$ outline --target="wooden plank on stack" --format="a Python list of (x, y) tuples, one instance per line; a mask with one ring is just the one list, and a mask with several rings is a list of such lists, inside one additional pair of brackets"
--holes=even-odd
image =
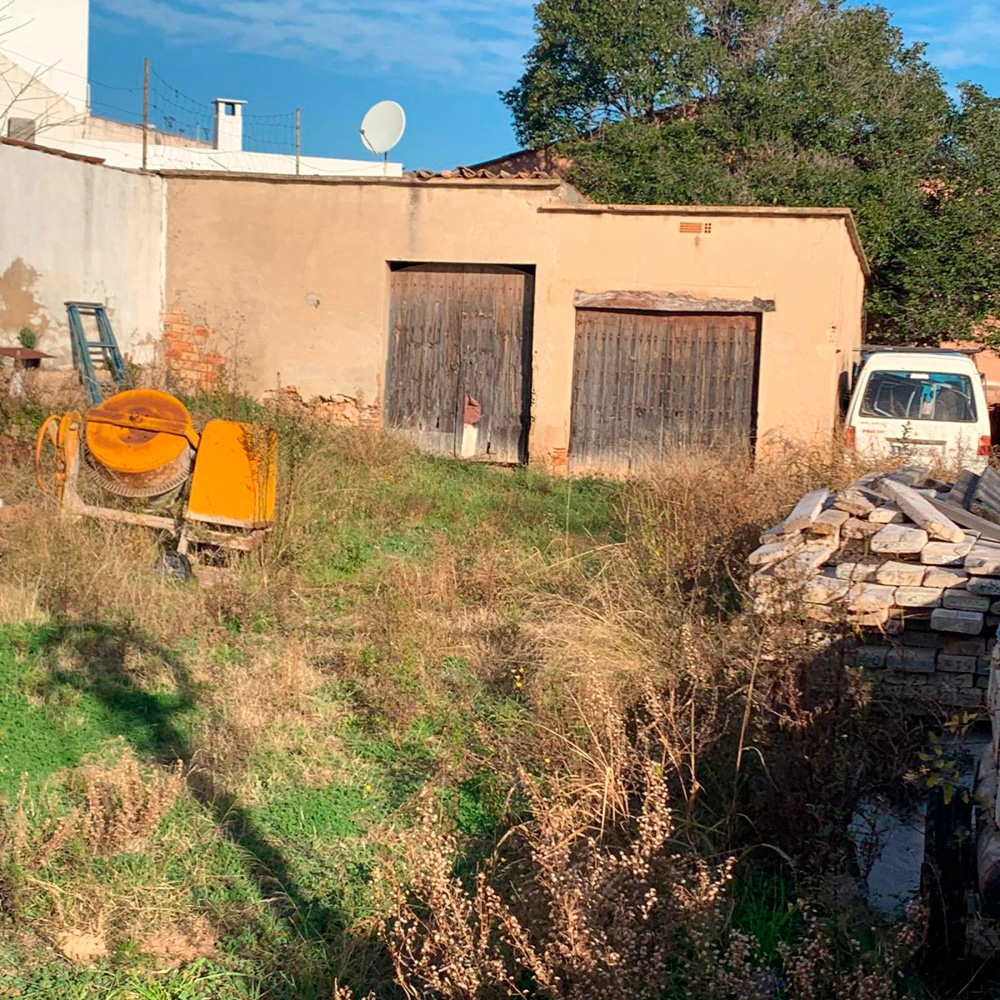
[(809, 530), (813, 535), (839, 537), (841, 527), (850, 519), (850, 515), (845, 511), (833, 508), (822, 511), (812, 523)]
[(855, 487), (843, 490), (835, 496), (833, 501), (834, 507), (856, 517), (866, 517), (877, 505), (859, 489)]
[(896, 607), (907, 608), (933, 608), (942, 605), (943, 589), (919, 586), (912, 587), (897, 587), (895, 601)]
[(872, 552), (900, 554), (919, 554), (928, 543), (929, 539), (926, 531), (920, 528), (898, 524), (886, 524), (872, 537), (870, 543)]
[(881, 476), (875, 476), (884, 480), (888, 479), (906, 486), (915, 487), (921, 486), (927, 481), (930, 471), (929, 467), (923, 466), (907, 466)]
[(992, 467), (989, 467), (978, 477), (978, 481), (967, 503), (963, 505), (972, 513), (995, 523), (1000, 523), (1000, 475)]
[(848, 581), (829, 576), (821, 575), (813, 578), (806, 583), (802, 597), (808, 603), (824, 605), (843, 598), (847, 595), (849, 588), (853, 585)]
[(763, 544), (748, 557), (748, 563), (753, 566), (764, 566), (769, 565), (787, 557), (804, 544), (801, 535), (795, 535), (773, 542)]
[(984, 614), (976, 612), (938, 608), (933, 611), (931, 617), (932, 627), (940, 631), (974, 635), (979, 635), (982, 631), (984, 624)]
[(991, 601), (989, 597), (975, 594), (963, 587), (945, 589), (942, 596), (942, 606), (947, 609), (985, 613), (989, 611)]
[(959, 566), (964, 567), (965, 560), (978, 538), (973, 535), (966, 535), (963, 543), (957, 544), (942, 542), (929, 542), (921, 552), (921, 562), (928, 565), (948, 567)]
[(968, 577), (963, 568), (952, 568), (945, 566), (931, 565), (926, 567), (922, 585), (925, 587), (942, 589), (948, 587), (955, 587), (967, 582)]
[(943, 501), (929, 498), (930, 503), (950, 519), (960, 526), (979, 533), (981, 537), (1000, 542), (1000, 525), (994, 523), (968, 511), (957, 504), (950, 501)]
[(967, 510), (973, 493), (979, 482), (979, 476), (970, 470), (961, 470), (945, 500)]
[(905, 523), (905, 515), (890, 504), (887, 503), (873, 510), (868, 516), (868, 520), (873, 523), (887, 524), (888, 523)]
[(841, 531), (841, 536), (846, 540), (865, 539), (879, 532), (885, 525), (879, 523), (875, 523), (863, 518), (855, 517), (850, 517), (843, 525)]
[(829, 496), (829, 489), (823, 488), (807, 493), (796, 505), (786, 519), (784, 534), (790, 534), (808, 529), (819, 515), (823, 508)]
[(834, 567), (834, 573), (837, 578), (856, 582), (872, 580), (876, 578), (880, 563), (876, 558), (868, 558), (838, 562)]
[(964, 567), (969, 576), (1000, 576), (1000, 544), (988, 540), (980, 539), (970, 550), (965, 558)]
[(883, 585), (901, 587), (921, 587), (926, 572), (926, 566), (914, 562), (907, 563), (894, 560), (889, 560), (881, 565), (876, 574), (876, 582)]
[(859, 613), (879, 613), (884, 610), (887, 612), (893, 607), (896, 588), (872, 583), (856, 583), (851, 584), (844, 600), (845, 606), (849, 611)]
[(774, 565), (773, 571), (774, 575), (787, 579), (805, 579), (825, 564), (836, 549), (835, 545), (821, 539), (817, 539), (804, 544), (791, 556)]
[(931, 539), (958, 544), (964, 542), (964, 533), (962, 529), (930, 503), (928, 499), (909, 487), (888, 479), (878, 480), (878, 485), (886, 494), (895, 507), (926, 532)]
[(790, 514), (781, 522), (764, 533), (761, 537), (761, 542), (767, 544), (795, 534), (809, 528), (813, 522), (823, 509), (825, 503), (829, 496), (829, 490), (824, 488), (809, 492), (797, 503)]

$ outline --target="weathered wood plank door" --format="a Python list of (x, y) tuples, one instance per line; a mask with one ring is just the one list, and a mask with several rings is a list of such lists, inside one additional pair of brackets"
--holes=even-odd
[(573, 471), (629, 472), (657, 463), (673, 449), (697, 447), (753, 448), (756, 420), (759, 347), (759, 318), (751, 314), (681, 314), (595, 309), (577, 309), (571, 420), (570, 461)]
[[(534, 279), (529, 270), (501, 266), (434, 264), (396, 266), (393, 271), (389, 345), (387, 362), (385, 425), (404, 432), (420, 447), (434, 452), (500, 462), (526, 462), (530, 404), (531, 343)], [(466, 407), (466, 395), (479, 406)]]

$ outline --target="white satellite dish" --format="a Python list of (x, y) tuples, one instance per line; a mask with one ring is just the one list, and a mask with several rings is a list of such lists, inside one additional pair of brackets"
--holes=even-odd
[(360, 128), (361, 140), (368, 150), (376, 154), (385, 154), (399, 142), (405, 130), (406, 119), (404, 110), (396, 101), (384, 100), (373, 105), (365, 115)]

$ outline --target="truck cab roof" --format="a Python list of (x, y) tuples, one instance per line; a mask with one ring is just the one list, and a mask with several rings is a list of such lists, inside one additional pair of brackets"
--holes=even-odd
[(907, 369), (920, 370), (929, 369), (940, 372), (976, 372), (977, 368), (972, 356), (973, 352), (964, 352), (955, 350), (928, 348), (876, 348), (869, 351), (862, 349), (861, 363), (863, 368), (871, 370), (896, 370)]

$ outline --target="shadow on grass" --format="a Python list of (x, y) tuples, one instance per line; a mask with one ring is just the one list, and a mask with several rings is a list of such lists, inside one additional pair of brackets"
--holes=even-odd
[[(282, 851), (267, 838), (235, 796), (211, 772), (198, 765), (185, 725), (187, 714), (197, 707), (200, 691), (180, 657), (168, 647), (154, 641), (129, 625), (84, 624), (49, 626), (34, 634), (32, 650), (46, 658), (52, 669), (43, 687), (69, 686), (98, 700), (107, 713), (103, 722), (110, 734), (123, 736), (135, 750), (166, 766), (181, 760), (192, 796), (211, 813), (220, 833), (240, 849), (248, 873), (275, 916), (291, 932), (294, 954), (286, 954), (287, 943), (260, 943), (270, 950), (267, 969), (252, 971), (262, 997), (329, 997), (334, 976), (342, 969), (344, 954), (361, 958), (365, 968), (379, 971), (377, 978), (388, 980), (388, 960), (377, 941), (354, 938), (347, 933), (343, 913), (338, 906), (308, 898), (297, 882)], [(166, 695), (145, 690), (126, 665), (138, 654), (143, 660), (161, 663), (171, 674), (176, 694)], [(56, 665), (69, 654), (71, 667)]]

